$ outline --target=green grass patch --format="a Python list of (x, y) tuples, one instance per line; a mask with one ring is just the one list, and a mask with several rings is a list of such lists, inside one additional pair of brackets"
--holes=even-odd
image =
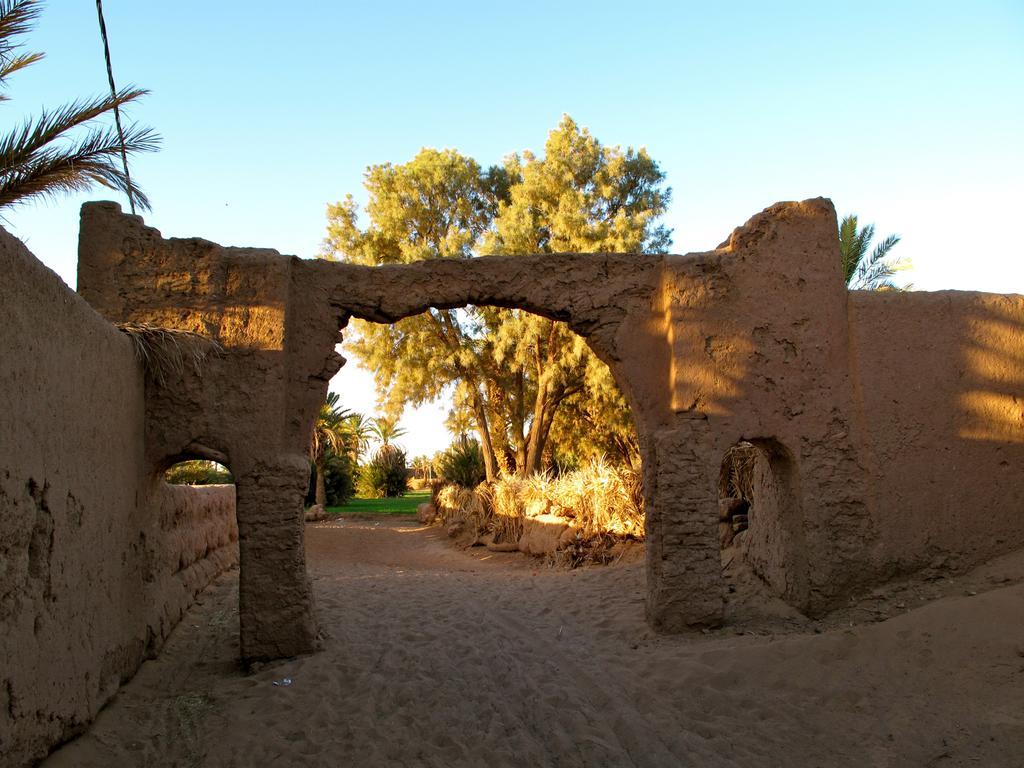
[(371, 498), (354, 498), (342, 506), (328, 507), (326, 511), (332, 515), (348, 515), (355, 514), (378, 515), (415, 515), (417, 506), (421, 503), (430, 501), (430, 491), (412, 491), (401, 497), (375, 499)]

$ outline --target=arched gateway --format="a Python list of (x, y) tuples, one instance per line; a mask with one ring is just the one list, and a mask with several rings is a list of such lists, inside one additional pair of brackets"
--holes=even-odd
[(443, 260), (374, 268), (288, 257), (269, 250), (228, 248), (198, 239), (167, 239), (112, 203), (88, 203), (82, 210), (78, 291), (108, 319), (184, 329), (216, 338), (225, 352), (165, 383), (147, 382), (146, 427), (147, 463), (155, 475), (182, 457), (210, 457), (230, 467), (236, 480), (241, 567), (240, 602), (242, 655), (250, 660), (290, 656), (315, 648), (316, 624), (304, 555), (302, 501), (308, 484), (308, 435), (331, 378), (344, 362), (335, 350), (350, 316), (386, 323), (433, 308), (477, 304), (519, 308), (567, 322), (610, 367), (632, 408), (640, 435), (647, 511), (647, 620), (665, 632), (721, 623), (724, 591), (718, 545), (718, 474), (722, 454), (739, 440), (772, 440), (791, 449), (793, 476), (788, 518), (831, 527), (827, 536), (805, 537), (809, 552), (794, 552), (784, 597), (803, 609), (819, 610), (871, 574), (858, 555), (869, 550), (875, 534), (865, 503), (863, 472), (854, 449), (847, 300), (839, 265), (835, 213), (829, 201), (779, 204), (754, 217), (716, 251), (682, 256), (587, 254)]

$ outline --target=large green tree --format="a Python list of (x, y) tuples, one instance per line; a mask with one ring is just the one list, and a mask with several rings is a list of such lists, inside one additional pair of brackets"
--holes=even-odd
[[(453, 150), (424, 149), (405, 165), (382, 164), (368, 168), (366, 175), (368, 225), (360, 228), (358, 207), (350, 194), (343, 202), (328, 207), (328, 229), (323, 251), (325, 256), (368, 265), (406, 263), (429, 258), (471, 258), (480, 240), (493, 221), (499, 197), (507, 187), (502, 169), (483, 170), (475, 161)], [(373, 373), (385, 396), (385, 408), (395, 414), (407, 403), (420, 403), (436, 398), (453, 382), (463, 382), (488, 462), (488, 478), (496, 474), (483, 390), (478, 313), (475, 309), (462, 310), (435, 310), (388, 325), (356, 323), (358, 332), (350, 348)]]
[[(550, 253), (609, 252), (643, 253), (664, 252), (670, 244), (670, 232), (660, 221), (672, 193), (664, 185), (664, 174), (646, 151), (605, 146), (566, 115), (548, 137), (542, 158), (527, 152), (506, 165), (512, 182), (508, 200), (500, 203), (495, 222), (485, 241), (484, 252), (496, 254)], [(603, 415), (602, 426), (616, 425), (623, 446), (634, 431), (627, 407), (606, 366), (595, 359), (588, 346), (562, 323), (517, 310), (490, 310), (489, 317), (496, 357), (507, 377), (501, 392), (506, 402), (506, 430), (513, 444), (519, 474), (530, 474), (542, 470), (550, 436), (561, 414), (561, 433), (576, 439), (560, 441), (563, 448), (582, 449), (582, 423), (567, 419), (568, 413)]]
[[(43, 110), (37, 118), (26, 119), (21, 125), (0, 136), (0, 209), (34, 199), (85, 190), (97, 184), (121, 191), (143, 209), (149, 208), (148, 199), (129, 177), (121, 163), (123, 150), (125, 155), (156, 150), (160, 138), (150, 129), (130, 123), (123, 132), (123, 143), (115, 127), (96, 127), (97, 120), (118, 108), (136, 101), (147, 92), (136, 88), (125, 88), (108, 96), (74, 101), (55, 110)], [(43, 54), (20, 52), (21, 44), (16, 40), (32, 28), (42, 9), (42, 0), (0, 0), (0, 89), (6, 87), (10, 76), (43, 58)], [(9, 98), (0, 92), (0, 102)]]
[[(472, 258), (476, 253), (515, 254), (585, 252), (661, 252), (669, 245), (669, 231), (658, 222), (670, 198), (660, 169), (644, 150), (608, 148), (566, 116), (548, 137), (542, 157), (528, 152), (509, 158), (502, 168), (486, 168), (454, 151), (422, 150), (409, 164), (372, 166), (366, 174), (368, 226), (360, 228), (353, 198), (329, 208), (325, 255), (365, 264), (400, 263), (426, 258)], [(540, 471), (551, 456), (550, 435), (572, 433), (571, 421), (561, 414), (586, 413), (622, 431), (621, 445), (629, 447), (632, 428), (628, 410), (607, 369), (566, 325), (522, 312), (475, 306), (464, 310), (436, 310), (389, 325), (360, 324), (354, 352), (374, 372), (390, 409), (431, 399), (455, 384), (455, 410), (470, 418), (477, 431), (488, 480), (501, 472), (525, 475)], [(579, 436), (563, 444), (575, 453), (586, 440)]]

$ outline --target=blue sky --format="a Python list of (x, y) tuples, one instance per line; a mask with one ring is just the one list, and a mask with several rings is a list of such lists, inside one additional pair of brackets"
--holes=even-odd
[[(367, 164), (408, 160), (423, 146), (454, 147), (488, 165), (524, 147), (538, 149), (565, 112), (607, 144), (644, 145), (666, 172), (675, 197), (666, 222), (675, 229), (675, 252), (711, 249), (754, 213), (776, 201), (827, 195), (842, 214), (850, 212), (904, 238), (895, 252), (914, 261), (907, 278), (922, 290), (953, 288), (1024, 293), (1024, 240), (1016, 233), (1024, 197), (1024, 4), (1019, 0), (964, 2), (702, 2), (336, 3), (200, 2), (148, 3), (106, 0), (104, 7), (118, 84), (136, 83), (153, 91), (131, 114), (163, 134), (163, 151), (134, 160), (132, 172), (154, 202), (147, 221), (168, 236), (200, 236), (228, 245), (254, 245), (312, 257), (324, 233), (326, 204), (360, 191)], [(51, 0), (28, 44), (48, 58), (12, 79), (6, 111), (11, 120), (107, 87), (93, 0)], [(78, 209), (83, 200), (113, 197), (100, 191), (7, 212), (7, 227), (73, 287)], [(350, 366), (335, 383), (346, 405), (372, 411), (372, 384)], [(436, 433), (437, 409), (407, 417), (411, 432)], [(440, 438), (407, 438), (411, 453), (429, 450)]]

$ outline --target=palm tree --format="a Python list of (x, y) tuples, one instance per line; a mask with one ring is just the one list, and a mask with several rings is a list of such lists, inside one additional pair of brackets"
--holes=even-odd
[(412, 461), (411, 466), (418, 475), (420, 479), (427, 480), (433, 480), (432, 475), (433, 463), (430, 458), (424, 455), (416, 456)]
[(869, 255), (868, 249), (874, 236), (874, 224), (869, 224), (858, 230), (858, 218), (854, 213), (843, 218), (840, 226), (839, 235), (840, 248), (845, 281), (851, 290), (905, 289), (896, 287), (890, 280), (899, 271), (910, 266), (900, 259), (888, 261), (888, 253), (900, 240), (899, 235), (890, 235), (877, 244)]
[(340, 396), (336, 393), (330, 392), (321, 408), (314, 426), (311, 440), (310, 457), (316, 471), (315, 503), (322, 506), (326, 505), (326, 490), (325, 467), (327, 458), (331, 452), (337, 453), (349, 448), (351, 444), (351, 433), (347, 426), (347, 420), (352, 414), (339, 406)]
[(395, 438), (399, 437), (406, 434), (406, 430), (398, 426), (398, 419), (392, 419), (385, 417), (379, 417), (373, 420), (372, 431), (373, 433), (385, 448), (391, 445)]
[(346, 419), (347, 427), (351, 440), (350, 450), (354, 462), (358, 464), (362, 452), (366, 450), (369, 446), (371, 438), (374, 434), (370, 419), (361, 413), (353, 412)]
[(455, 408), (450, 409), (444, 423), (450, 434), (463, 440), (467, 439), (467, 434), (473, 427), (473, 419), (470, 409), (464, 404), (461, 406), (457, 403)]
[[(126, 155), (156, 150), (160, 139), (152, 129), (130, 124), (123, 133), (123, 146), (116, 127), (91, 128), (77, 139), (69, 141), (69, 134), (77, 128), (91, 124), (98, 118), (142, 97), (148, 91), (128, 87), (104, 97), (76, 100), (53, 111), (44, 110), (36, 119), (26, 119), (24, 123), (0, 137), (0, 209), (41, 197), (83, 191), (97, 184), (123, 192), (142, 209), (150, 209), (148, 198), (132, 181), (120, 163), (123, 150)], [(19, 53), (20, 44), (12, 41), (32, 28), (42, 9), (42, 0), (0, 0), (0, 89), (6, 86), (8, 77), (43, 58), (42, 53)], [(7, 96), (0, 94), (0, 100), (7, 100)]]

